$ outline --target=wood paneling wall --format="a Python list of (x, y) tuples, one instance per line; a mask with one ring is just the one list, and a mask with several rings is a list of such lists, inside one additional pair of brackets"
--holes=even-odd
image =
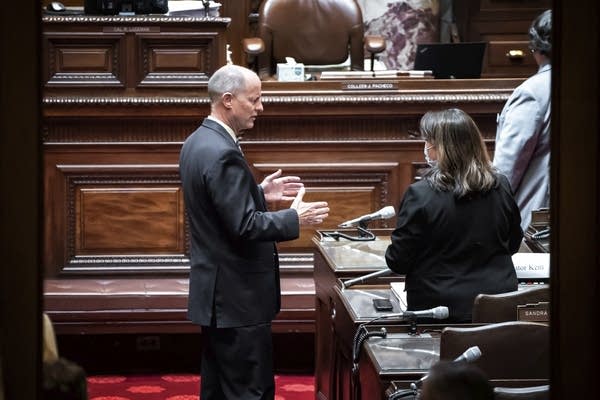
[[(57, 87), (49, 78), (45, 84), (43, 141), (44, 145), (44, 182), (45, 232), (44, 265), (48, 277), (90, 275), (106, 277), (116, 274), (185, 274), (189, 263), (188, 232), (178, 174), (178, 158), (181, 144), (209, 112), (205, 83), (178, 87), (176, 79), (173, 88), (166, 83), (148, 88), (134, 85), (117, 88), (90, 85), (85, 79)], [(330, 217), (321, 228), (335, 229), (342, 221), (391, 205), (397, 207), (404, 191), (423, 164), (422, 142), (417, 136), (419, 117), (428, 110), (449, 107), (460, 107), (472, 114), (492, 148), (496, 115), (511, 92), (521, 80), (440, 81), (424, 79), (394, 81), (393, 89), (381, 91), (344, 90), (347, 86), (340, 81), (295, 83), (264, 82), (263, 90), (264, 112), (240, 143), (258, 182), (278, 168), (302, 178), (307, 187), (306, 200), (327, 200), (331, 207)], [(299, 239), (280, 244), (283, 269), (294, 269), (299, 265), (312, 266), (312, 228), (303, 228)], [(392, 220), (374, 222), (373, 227), (393, 227)], [(185, 53), (179, 52), (172, 60), (186, 60)], [(180, 34), (168, 32), (168, 38), (179, 38)], [(46, 33), (45, 39), (50, 42), (56, 35)], [(79, 68), (86, 63), (73, 61)]]

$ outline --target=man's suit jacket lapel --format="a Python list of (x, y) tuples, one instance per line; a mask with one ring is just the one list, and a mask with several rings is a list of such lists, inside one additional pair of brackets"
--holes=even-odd
[(207, 118), (205, 118), (202, 124), (203, 127), (211, 130), (215, 132), (225, 139), (229, 143), (231, 144), (232, 148), (238, 149), (238, 147), (234, 140), (231, 136), (225, 129), (225, 128), (215, 121)]
[[(231, 136), (220, 124), (213, 120), (207, 118), (203, 120), (202, 126), (215, 132), (227, 140), (227, 142), (231, 144), (232, 147), (241, 152), (241, 150), (235, 142)], [(261, 203), (262, 211), (267, 211), (267, 205), (265, 197), (261, 187), (259, 185), (259, 190), (261, 194), (260, 199)], [(243, 152), (242, 155), (245, 159)]]

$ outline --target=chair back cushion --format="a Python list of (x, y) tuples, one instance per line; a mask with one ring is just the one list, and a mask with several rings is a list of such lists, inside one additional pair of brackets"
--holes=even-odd
[(447, 327), (442, 331), (440, 345), (440, 359), (454, 359), (459, 356), (469, 347), (476, 346), (480, 348), (482, 355), (475, 363), (487, 374), (488, 378), (496, 380), (535, 379), (549, 379), (550, 348), (549, 343), (549, 325), (540, 323), (519, 321), (505, 322), (474, 327)]
[(344, 63), (350, 52), (351, 66), (352, 70), (362, 70), (364, 66), (364, 59), (363, 38), (364, 34), (361, 10), (355, 0), (265, 0), (260, 8), (258, 32), (265, 44), (265, 51), (259, 55), (259, 67), (260, 75), (273, 74), (277, 63), (285, 62), (285, 57), (292, 57), (299, 63), (319, 65)]
[(517, 305), (533, 304), (541, 302), (550, 302), (550, 289), (548, 285), (541, 285), (530, 288), (525, 288), (520, 290), (499, 294), (480, 294), (475, 298), (473, 307), (472, 320), (473, 323), (491, 323), (509, 321), (514, 321), (518, 319)]

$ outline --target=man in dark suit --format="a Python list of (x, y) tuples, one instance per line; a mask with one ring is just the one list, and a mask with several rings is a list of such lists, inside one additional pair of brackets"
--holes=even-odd
[[(197, 130), (188, 137), (182, 148), (180, 156), (180, 171), (191, 234), (191, 263), (188, 317), (202, 328), (203, 343), (201, 399), (274, 399), (274, 380), (272, 362), (271, 322), (280, 309), (280, 296), (278, 255), (275, 242), (298, 238), (300, 225), (320, 224), (328, 215), (329, 209), (326, 202), (307, 203), (302, 200), (304, 188), (298, 177), (281, 177), (281, 170), (265, 178), (258, 186), (236, 140), (242, 131), (252, 128), (256, 117), (263, 109), (261, 101), (261, 81), (254, 72), (240, 66), (228, 65), (216, 71), (208, 82), (208, 92), (211, 103), (211, 113)], [(271, 212), (267, 210), (267, 201), (293, 200), (291, 208)]]

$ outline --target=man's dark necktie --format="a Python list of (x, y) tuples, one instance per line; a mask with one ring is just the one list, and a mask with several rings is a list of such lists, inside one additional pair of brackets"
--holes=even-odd
[(240, 145), (239, 140), (236, 139), (235, 144), (236, 142), (236, 145), (240, 151), (243, 156), (244, 154), (242, 150)]

